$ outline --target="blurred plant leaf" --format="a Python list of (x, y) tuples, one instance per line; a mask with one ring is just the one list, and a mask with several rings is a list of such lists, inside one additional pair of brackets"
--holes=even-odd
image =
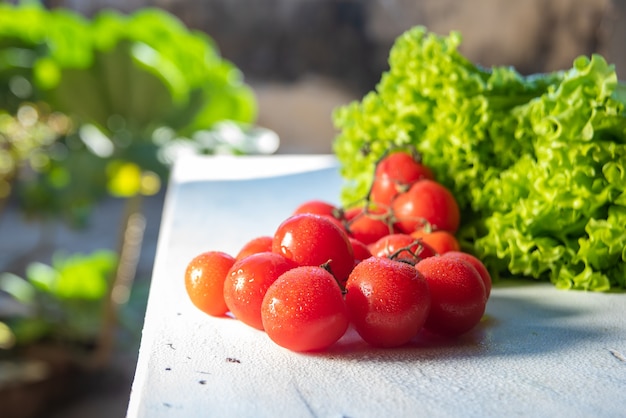
[(56, 282), (52, 293), (57, 297), (61, 299), (74, 299), (97, 300), (101, 299), (106, 295), (110, 276), (113, 272), (117, 263), (117, 256), (115, 252), (106, 250), (98, 250), (88, 255), (76, 254), (66, 256), (57, 254), (53, 257), (52, 264), (53, 269), (58, 273)]
[(24, 304), (28, 304), (33, 303), (35, 296), (36, 290), (33, 285), (22, 278), (12, 273), (5, 272), (0, 274), (0, 291), (4, 291), (10, 295), (16, 300)]

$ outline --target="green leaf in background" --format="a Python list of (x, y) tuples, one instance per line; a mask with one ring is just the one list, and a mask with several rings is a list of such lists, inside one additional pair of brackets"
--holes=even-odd
[(57, 254), (53, 257), (52, 266), (58, 273), (57, 279), (54, 286), (53, 292), (56, 297), (63, 299), (73, 299), (100, 300), (106, 295), (109, 281), (117, 265), (117, 256), (115, 252), (107, 250), (98, 250), (88, 255), (74, 254), (67, 256), (61, 254)]
[(5, 272), (0, 274), (0, 291), (3, 291), (10, 295), (16, 300), (24, 304), (29, 304), (34, 301), (35, 293), (36, 291), (32, 284), (20, 277), (11, 273)]
[(42, 292), (47, 293), (54, 294), (60, 274), (57, 270), (50, 266), (40, 262), (31, 262), (26, 269), (26, 277), (29, 282), (32, 283), (35, 288)]

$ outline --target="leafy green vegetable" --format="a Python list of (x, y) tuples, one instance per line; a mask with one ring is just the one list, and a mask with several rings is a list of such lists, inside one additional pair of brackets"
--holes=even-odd
[(453, 190), (464, 213), (459, 236), (464, 247), (481, 257), (495, 278), (516, 275), (551, 281), (559, 288), (601, 291), (626, 288), (626, 96), (612, 66), (599, 55), (576, 58), (571, 69), (523, 77), (512, 67), (483, 68), (469, 61), (457, 50), (462, 40), (458, 31), (442, 37), (416, 26), (400, 36), (390, 51), (388, 71), (383, 74), (377, 88), (358, 101), (336, 109), (333, 122), (340, 131), (334, 143), (334, 150), (341, 164), (341, 172), (346, 181), (341, 195), (345, 204), (357, 201), (364, 196), (371, 182), (375, 161), (387, 150), (394, 147), (413, 147), (420, 152), (425, 163), (432, 167), (440, 181)]

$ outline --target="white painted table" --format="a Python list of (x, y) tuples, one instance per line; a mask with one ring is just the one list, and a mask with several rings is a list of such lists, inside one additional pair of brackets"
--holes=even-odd
[(207, 317), (192, 306), (184, 291), (183, 275), (187, 262), (201, 251), (216, 249), (235, 254), (243, 243), (256, 236), (272, 234), (279, 223), (306, 199), (325, 199), (337, 204), (341, 183), (335, 160), (330, 156), (263, 156), (259, 157), (199, 157), (183, 159), (174, 168), (166, 200), (136, 374), (129, 403), (128, 417), (415, 417), (419, 416), (480, 417), (537, 416), (542, 417), (626, 417), (626, 294), (600, 294), (558, 291), (549, 284), (521, 282), (495, 285), (484, 322), (472, 332), (457, 341), (417, 341), (414, 345), (397, 349), (372, 349), (350, 332), (327, 353), (297, 354), (278, 347), (262, 333), (232, 319)]

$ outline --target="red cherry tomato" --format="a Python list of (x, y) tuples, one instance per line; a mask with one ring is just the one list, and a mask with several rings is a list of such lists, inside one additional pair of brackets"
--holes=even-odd
[(393, 232), (393, 228), (390, 215), (388, 210), (384, 208), (369, 207), (366, 209), (362, 209), (359, 214), (354, 215), (347, 224), (347, 230), (349, 235), (368, 245)]
[(482, 261), (473, 255), (465, 252), (459, 251), (451, 251), (444, 254), (445, 256), (452, 257), (458, 257), (470, 263), (478, 272), (483, 280), (485, 288), (487, 298), (489, 298), (491, 293), (492, 283), (491, 275), (485, 266)]
[(338, 341), (345, 333), (349, 325), (349, 318), (342, 292), (334, 276), (323, 268), (315, 266), (304, 266), (292, 269), (281, 275), (268, 289), (263, 300), (261, 310), (263, 326), (269, 338), (277, 344), (290, 350), (299, 352), (323, 350)]
[(427, 279), (431, 296), (431, 309), (425, 324), (425, 328), (434, 333), (446, 336), (457, 336), (469, 331), (477, 325), (485, 312), (487, 299), (483, 282), (480, 276), (474, 267), (460, 258), (441, 256), (437, 256), (424, 259), (416, 264), (415, 268)]
[(367, 245), (356, 239), (352, 237), (349, 237), (349, 240), (353, 248), (354, 257), (355, 261), (355, 264), (372, 256), (372, 255)]
[(269, 252), (260, 252), (249, 256), (235, 262), (227, 274), (224, 284), (224, 300), (231, 313), (238, 319), (248, 325), (261, 330), (263, 329), (261, 314), (261, 304), (266, 292), (269, 287), (280, 275), (297, 266), (294, 262), (277, 253)]
[(431, 169), (417, 161), (411, 154), (400, 151), (389, 154), (385, 157), (377, 164), (370, 194), (371, 201), (384, 205), (389, 206), (398, 194), (407, 191), (412, 184), (423, 179), (435, 179)]
[(238, 253), (235, 258), (239, 260), (249, 255), (262, 252), (266, 252), (271, 251), (273, 238), (272, 236), (260, 236), (249, 241), (242, 247)]
[(425, 278), (411, 265), (401, 262), (379, 257), (370, 257), (357, 265), (350, 275), (346, 284), (346, 303), (351, 320), (358, 334), (369, 344), (380, 347), (396, 347), (407, 343), (419, 333), (425, 323), (430, 307), (430, 295), (428, 285)]
[(363, 206), (356, 206), (346, 209), (344, 212), (344, 218), (346, 221), (350, 221), (363, 212)]
[(221, 316), (225, 315), (228, 309), (224, 300), (224, 281), (229, 270), (235, 262), (235, 258), (223, 252), (217, 251), (209, 251), (200, 254), (193, 258), (187, 265), (184, 278), (187, 293), (191, 301), (197, 308), (206, 313), (213, 316)]
[(414, 238), (410, 234), (394, 233), (386, 236), (380, 239), (373, 244), (369, 246), (370, 251), (373, 256), (392, 258), (414, 264), (422, 259), (436, 255), (436, 252), (427, 244), (418, 239)]
[(456, 237), (451, 233), (449, 231), (443, 230), (428, 231), (427, 229), (420, 229), (410, 234), (413, 238), (418, 238), (430, 246), (439, 254), (443, 254), (452, 251), (460, 251), (460, 245)]
[(456, 200), (450, 191), (444, 186), (434, 180), (423, 180), (416, 183), (405, 193), (398, 195), (392, 204), (392, 209), (398, 221), (395, 225), (399, 231), (410, 234), (427, 223), (435, 230), (443, 229), (455, 234), (460, 224), (460, 211)]
[(292, 214), (293, 215), (304, 213), (311, 213), (315, 214), (328, 216), (335, 217), (339, 218), (341, 216), (337, 216), (340, 211), (338, 207), (331, 203), (325, 201), (319, 200), (310, 200), (301, 204), (296, 208)]
[(293, 215), (301, 214), (305, 213), (321, 215), (329, 218), (340, 227), (345, 230), (343, 210), (334, 204), (321, 200), (310, 200), (303, 203), (296, 208), (292, 214)]
[(319, 266), (328, 263), (328, 267), (337, 280), (345, 282), (354, 264), (354, 253), (347, 234), (327, 217), (319, 215), (305, 213), (291, 216), (280, 224), (274, 235), (272, 251), (280, 254), (294, 261), (301, 266)]

